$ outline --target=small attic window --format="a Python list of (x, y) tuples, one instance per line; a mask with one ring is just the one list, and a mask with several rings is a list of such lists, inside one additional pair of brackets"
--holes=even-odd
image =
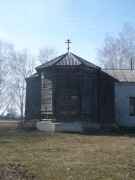
[(41, 79), (44, 79), (44, 71), (41, 71)]

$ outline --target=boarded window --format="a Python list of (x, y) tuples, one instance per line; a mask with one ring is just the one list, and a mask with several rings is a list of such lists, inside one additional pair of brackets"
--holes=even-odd
[(135, 97), (130, 97), (130, 114), (131, 116), (135, 116)]

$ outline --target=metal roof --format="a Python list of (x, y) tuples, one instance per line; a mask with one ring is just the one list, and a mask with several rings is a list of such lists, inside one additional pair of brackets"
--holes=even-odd
[(27, 79), (25, 80), (32, 78), (39, 77), (38, 73), (34, 73), (36, 74), (33, 74), (30, 76), (24, 79)]
[(81, 65), (86, 66), (93, 68), (99, 69), (101, 68), (87, 61), (72, 53), (68, 52), (52, 60), (37, 67), (36, 66), (36, 70), (48, 67), (55, 66), (77, 66)]
[(135, 70), (132, 70), (132, 71), (129, 69), (102, 69), (102, 71), (103, 71), (116, 79), (121, 82), (135, 82)]

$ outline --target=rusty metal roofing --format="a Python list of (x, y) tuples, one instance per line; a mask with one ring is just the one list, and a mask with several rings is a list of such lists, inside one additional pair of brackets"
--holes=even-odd
[(135, 82), (135, 70), (131, 71), (130, 69), (102, 69), (102, 71), (103, 71), (116, 79), (121, 82)]
[(48, 67), (55, 66), (80, 66), (78, 65), (86, 66), (97, 69), (99, 69), (101, 68), (81, 58), (80, 57), (69, 52), (66, 53), (52, 60), (37, 67), (36, 66), (36, 70)]

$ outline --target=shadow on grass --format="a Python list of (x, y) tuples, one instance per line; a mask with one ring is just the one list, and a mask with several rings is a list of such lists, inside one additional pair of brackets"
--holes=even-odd
[[(0, 128), (0, 137), (5, 139), (6, 138), (11, 137), (11, 136), (16, 138), (18, 135), (18, 139), (20, 137), (28, 137), (26, 138), (32, 137), (34, 138), (35, 137), (41, 136), (46, 137), (51, 137), (55, 136), (56, 133), (54, 132), (49, 132), (39, 131), (36, 129), (23, 129), (18, 126), (18, 127), (13, 129), (9, 127), (10, 128)], [(107, 136), (124, 137), (122, 136), (126, 137), (135, 138), (135, 129), (132, 129), (120, 128), (119, 131), (103, 130), (104, 129), (98, 130), (88, 130), (84, 132), (76, 133), (78, 132), (64, 132), (63, 133), (68, 134), (73, 135), (71, 134), (75, 134), (87, 136)], [(5, 140), (0, 140), (0, 144), (5, 143), (9, 143)], [(63, 134), (61, 133), (63, 132), (60, 132), (56, 134)]]
[(118, 137), (116, 136), (120, 137), (124, 137), (122, 136), (127, 137), (135, 138), (135, 129), (124, 129), (126, 128), (121, 129), (123, 128), (119, 129), (119, 131), (114, 131), (100, 130), (93, 130), (80, 133), (80, 135), (83, 135), (92, 136), (90, 135), (95, 136), (115, 136)]

